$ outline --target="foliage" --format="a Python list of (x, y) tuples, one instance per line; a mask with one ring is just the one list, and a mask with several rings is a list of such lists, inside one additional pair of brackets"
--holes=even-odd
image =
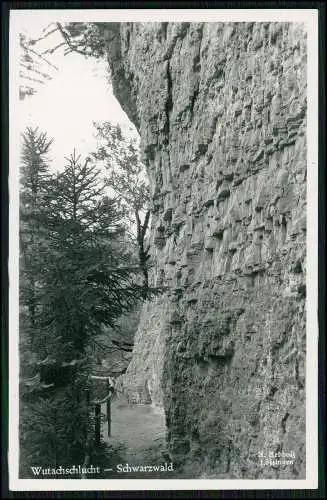
[(63, 23), (58, 22), (54, 23), (51, 23), (45, 30), (43, 37), (35, 41), (36, 42), (47, 38), (55, 33), (59, 33), (63, 40), (58, 44), (48, 49), (43, 53), (47, 54), (51, 54), (60, 48), (64, 48), (64, 55), (75, 52), (87, 57), (93, 57), (97, 59), (105, 57), (105, 40), (101, 31), (99, 28), (99, 23), (91, 23), (77, 22)]
[(19, 90), (20, 98), (21, 100), (28, 96), (35, 94), (38, 87), (51, 80), (54, 72), (58, 71), (58, 68), (53, 64), (36, 49), (34, 40), (28, 39), (22, 32), (19, 37), (21, 53), (20, 60), (20, 74), (21, 84)]
[(49, 185), (45, 220), (48, 230), (48, 250), (42, 253), (42, 261), (40, 279), (43, 289), (47, 291), (43, 296), (44, 326), (55, 327), (55, 332), (68, 340), (73, 341), (78, 349), (86, 344), (89, 336), (99, 333), (102, 324), (113, 326), (116, 318), (131, 307), (141, 295), (142, 287), (135, 282), (135, 277), (138, 271), (137, 262), (133, 263), (131, 254), (126, 246), (120, 244), (124, 231), (120, 223), (121, 214), (115, 201), (106, 196), (101, 196), (104, 188), (99, 179), (99, 172), (93, 170), (86, 159), (84, 163), (74, 152), (67, 160), (65, 171), (54, 177)]
[(94, 122), (94, 126), (96, 130), (96, 136), (99, 142), (98, 150), (92, 153), (92, 157), (97, 161), (102, 161), (108, 173), (108, 185), (114, 189), (123, 200), (125, 209), (129, 214), (133, 214), (136, 210), (140, 211), (148, 209), (150, 195), (149, 190), (149, 186), (146, 175), (145, 167), (141, 160), (139, 147), (135, 137), (126, 138), (123, 134), (120, 126), (107, 122)]
[[(100, 27), (100, 23), (85, 23), (81, 22), (63, 23), (56, 22), (51, 24), (44, 28), (42, 36), (36, 39), (32, 39), (20, 32), (20, 47), (21, 51), (20, 64), (20, 75), (21, 83), (19, 89), (20, 100), (22, 100), (27, 96), (34, 95), (38, 89), (53, 78), (53, 74), (58, 71), (58, 67), (49, 60), (48, 55), (50, 56), (59, 49), (62, 48), (65, 55), (75, 52), (87, 57), (92, 57), (97, 59), (101, 59), (105, 57), (105, 40)], [(52, 45), (43, 51), (42, 46), (45, 40)], [(58, 34), (60, 41), (58, 44)]]
[(24, 189), (22, 193), (22, 202), (25, 209), (34, 208), (40, 198), (38, 199), (41, 193), (45, 191), (46, 183), (48, 179), (49, 164), (49, 160), (48, 156), (53, 140), (48, 138), (46, 133), (39, 132), (37, 128), (27, 127), (26, 131), (22, 134), (21, 167), (21, 184), (23, 185)]
[[(88, 430), (87, 426), (88, 418), (87, 408), (81, 404), (71, 392), (66, 390), (64, 395), (55, 395), (50, 398), (37, 398), (28, 402), (22, 400), (21, 404), (20, 419), (20, 443), (21, 447), (25, 452), (23, 455), (24, 460), (22, 463), (35, 465), (39, 463), (47, 466), (54, 467), (58, 465), (66, 466), (71, 465), (72, 461), (83, 462), (85, 442), (87, 437)], [(24, 473), (31, 473), (26, 466)]]
[[(134, 281), (138, 270), (137, 262), (132, 262), (131, 252), (120, 244), (120, 239), (124, 233), (124, 229), (120, 223), (121, 214), (115, 201), (103, 195), (104, 187), (99, 178), (99, 171), (94, 170), (87, 160), (83, 162), (75, 152), (66, 159), (67, 163), (63, 172), (47, 178), (46, 188), (41, 197), (42, 207), (28, 213), (29, 228), (39, 228), (38, 249), (34, 248), (33, 257), (25, 259), (25, 270), (36, 278), (37, 285), (34, 291), (35, 301), (38, 308), (38, 335), (42, 342), (58, 336), (64, 341), (73, 342), (77, 350), (82, 350), (89, 336), (98, 333), (102, 323), (113, 327), (115, 319), (130, 308), (141, 295), (142, 287)], [(26, 184), (22, 197), (29, 202), (31, 188)], [(25, 251), (26, 258), (31, 252)], [(32, 160), (31, 171), (35, 167)]]
[(89, 339), (101, 332), (104, 324), (113, 327), (117, 318), (130, 309), (142, 297), (143, 287), (137, 282), (138, 262), (134, 261), (124, 239), (124, 229), (120, 222), (122, 215), (116, 201), (104, 194), (105, 185), (92, 165), (74, 152), (66, 158), (66, 165), (62, 172), (50, 175), (48, 165), (48, 155), (52, 141), (43, 133), (35, 129), (27, 129), (23, 135), (21, 185), (21, 275), (20, 286), (23, 326), (30, 335), (30, 344), (24, 343), (37, 356), (23, 357), (31, 363), (29, 369), (22, 369), (21, 373), (28, 373), (32, 377), (21, 384), (21, 464), (28, 464), (38, 456), (44, 461), (63, 464), (78, 457), (80, 463), (88, 427), (91, 421), (83, 405), (81, 395), (91, 364), (87, 354)]
[(96, 130), (96, 136), (99, 141), (99, 146), (96, 152), (92, 153), (92, 157), (98, 162), (101, 161), (104, 165), (108, 173), (107, 183), (117, 194), (125, 212), (125, 216), (136, 228), (136, 236), (135, 238), (138, 250), (139, 263), (143, 274), (143, 298), (146, 298), (149, 290), (148, 276), (149, 258), (149, 251), (150, 247), (146, 243), (147, 230), (148, 230), (151, 212), (149, 206), (150, 195), (148, 182), (146, 176), (145, 167), (140, 158), (140, 152), (135, 138), (126, 139), (123, 135), (119, 125), (114, 125), (109, 122), (98, 123), (94, 123)]
[(95, 359), (104, 367), (108, 367), (112, 376), (118, 376), (125, 372), (130, 361), (134, 342), (134, 338), (139, 324), (141, 311), (141, 303), (138, 303), (133, 309), (119, 317), (114, 328), (104, 327), (102, 334), (93, 338), (89, 346), (90, 351)]
[(53, 141), (47, 137), (46, 133), (39, 132), (37, 127), (35, 129), (28, 127), (22, 135), (21, 166), (21, 182), (22, 188), (20, 196), (20, 239), (21, 261), (23, 272), (20, 277), (20, 287), (21, 303), (27, 306), (29, 311), (30, 326), (32, 329), (32, 337), (34, 334), (34, 329), (36, 325), (36, 315), (37, 301), (36, 297), (37, 289), (37, 271), (39, 263), (38, 256), (42, 240), (38, 217), (41, 212), (44, 205), (44, 198), (50, 177), (48, 164), (49, 160), (48, 155)]

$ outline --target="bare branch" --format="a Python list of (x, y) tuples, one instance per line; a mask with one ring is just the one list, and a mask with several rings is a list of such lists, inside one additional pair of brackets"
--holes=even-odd
[(144, 240), (146, 232), (147, 231), (150, 218), (151, 212), (149, 209), (146, 213), (144, 221), (142, 228), (142, 237)]
[(58, 71), (59, 69), (46, 58), (29, 47), (25, 46), (26, 50), (32, 53), (44, 61), (50, 66), (56, 70)]

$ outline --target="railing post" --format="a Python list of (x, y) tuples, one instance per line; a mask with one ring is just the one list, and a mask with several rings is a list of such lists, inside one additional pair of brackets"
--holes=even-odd
[[(108, 437), (112, 436), (111, 435), (111, 394), (110, 396), (107, 400), (106, 404), (107, 408), (107, 415), (108, 433)], [(107, 378), (107, 389), (109, 395), (110, 387), (109, 381)]]
[[(85, 468), (88, 466), (90, 458), (91, 447), (90, 445), (91, 441), (91, 437), (89, 433), (90, 413), (90, 392), (89, 388), (86, 388), (85, 391), (86, 416), (87, 421), (86, 419), (85, 438), (85, 446), (86, 450), (84, 459), (83, 468)], [(82, 472), (81, 477), (82, 479), (86, 479), (86, 474)]]
[(84, 391), (85, 393), (85, 397), (86, 415), (86, 419), (85, 436), (86, 442), (88, 439), (88, 435), (90, 419), (90, 392), (88, 388), (87, 387)]

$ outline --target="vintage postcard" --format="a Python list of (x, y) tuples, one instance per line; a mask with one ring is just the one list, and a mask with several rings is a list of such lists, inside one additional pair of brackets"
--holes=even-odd
[(9, 355), (10, 385), (9, 486), (12, 491), (314, 489), (318, 487), (317, 416), (317, 380), (318, 86), (318, 11), (309, 9), (213, 10), (10, 9), (10, 142)]

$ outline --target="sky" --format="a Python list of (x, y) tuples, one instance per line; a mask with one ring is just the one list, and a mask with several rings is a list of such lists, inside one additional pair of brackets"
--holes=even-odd
[[(38, 91), (32, 96), (27, 96), (16, 104), (19, 106), (19, 127), (22, 132), (27, 125), (38, 126), (40, 130), (47, 132), (48, 136), (54, 138), (51, 154), (52, 162), (52, 168), (61, 170), (65, 163), (64, 157), (69, 155), (75, 149), (84, 156), (94, 150), (96, 146), (94, 135), (93, 121), (109, 121), (120, 124), (126, 135), (135, 135), (136, 131), (113, 94), (111, 86), (108, 80), (107, 61), (87, 58), (79, 54), (73, 53), (64, 56), (62, 48), (57, 50), (54, 54), (45, 56), (58, 68), (58, 71), (52, 69), (45, 63), (44, 70), (52, 76), (51, 80), (42, 85), (36, 85)], [(40, 21), (20, 30), (30, 38), (39, 38), (42, 34), (42, 29), (47, 26)], [(39, 43), (36, 47), (39, 52), (62, 41), (60, 34), (49, 36), (47, 40)], [(21, 79), (20, 84), (29, 83)]]

